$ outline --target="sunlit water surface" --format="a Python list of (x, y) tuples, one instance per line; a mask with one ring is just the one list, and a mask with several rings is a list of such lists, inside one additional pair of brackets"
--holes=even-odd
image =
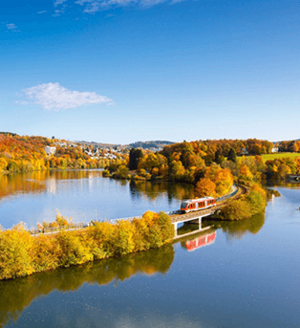
[(143, 215), (146, 210), (161, 211), (170, 211), (179, 209), (181, 199), (193, 197), (193, 186), (185, 184), (172, 184), (164, 182), (151, 183), (139, 182), (130, 182), (126, 180), (115, 180), (102, 177), (102, 170), (83, 170), (81, 171), (46, 171), (0, 176), (0, 223), (6, 230), (21, 221), (25, 222), (29, 228), (36, 227), (37, 222), (48, 221), (54, 221), (57, 209), (63, 216), (72, 217), (74, 222), (89, 222), (93, 220), (102, 220)]
[[(119, 258), (100, 261), (81, 266), (44, 273), (13, 281), (0, 282), (0, 326), (7, 327), (181, 327), (256, 327), (300, 327), (300, 264), (299, 260), (300, 238), (300, 189), (277, 187), (282, 196), (268, 203), (265, 215), (258, 215), (247, 221), (224, 223), (205, 222), (213, 227), (204, 234), (194, 236), (159, 249)], [(123, 203), (122, 196), (133, 204), (137, 200), (125, 186), (116, 187), (119, 183), (96, 177), (95, 186), (108, 186), (108, 195), (112, 189), (114, 196)], [(151, 202), (142, 191), (141, 198)], [(118, 187), (121, 195), (116, 195)], [(176, 198), (172, 202), (179, 202)]]

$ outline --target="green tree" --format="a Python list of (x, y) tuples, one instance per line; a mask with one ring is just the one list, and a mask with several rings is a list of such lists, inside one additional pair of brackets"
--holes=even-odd
[(138, 148), (133, 148), (130, 150), (129, 159), (129, 169), (132, 170), (136, 170), (138, 167), (139, 160), (143, 157), (143, 153), (142, 149)]

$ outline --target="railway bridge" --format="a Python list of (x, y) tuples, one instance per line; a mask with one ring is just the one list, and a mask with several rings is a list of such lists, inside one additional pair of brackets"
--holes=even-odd
[[(210, 216), (217, 212), (222, 207), (219, 205), (213, 207), (185, 214), (174, 214), (170, 216), (173, 224), (175, 232), (174, 239), (181, 238), (190, 234), (194, 234), (196, 232), (200, 232), (211, 228), (209, 227), (202, 228), (202, 219), (205, 217)], [(193, 232), (182, 235), (178, 235), (178, 225), (188, 222), (197, 223), (199, 228), (195, 232), (195, 229)]]
[[(240, 186), (235, 186), (234, 190), (231, 193), (224, 197), (217, 199), (216, 206), (184, 214), (180, 214), (180, 211), (174, 211), (176, 212), (167, 213), (170, 215), (175, 232), (174, 239), (176, 239), (184, 237), (194, 233), (203, 231), (207, 230), (211, 228), (210, 226), (202, 228), (202, 219), (206, 217), (210, 216), (221, 210), (226, 204), (227, 199), (232, 198), (230, 199), (238, 198), (242, 194), (247, 193), (247, 188)], [(178, 235), (178, 226), (185, 222), (189, 222), (198, 224), (198, 229), (188, 233), (182, 235)]]

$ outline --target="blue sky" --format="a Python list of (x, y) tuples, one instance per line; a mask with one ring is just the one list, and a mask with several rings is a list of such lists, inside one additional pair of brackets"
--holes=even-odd
[(38, 135), (76, 140), (86, 140), (121, 144), (142, 140), (169, 140), (173, 141), (230, 138), (244, 139), (253, 137), (275, 141), (300, 138), (300, 97), (300, 1), (205, 0), (167, 1), (83, 0), (9, 0), (0, 3), (0, 131), (9, 131), (24, 135)]

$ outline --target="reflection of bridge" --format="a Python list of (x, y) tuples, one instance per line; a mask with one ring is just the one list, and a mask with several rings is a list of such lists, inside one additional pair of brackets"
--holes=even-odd
[[(174, 239), (181, 238), (185, 236), (186, 236), (209, 229), (211, 228), (209, 227), (202, 228), (202, 218), (213, 215), (216, 211), (220, 210), (221, 206), (222, 205), (217, 205), (217, 206), (206, 209), (193, 212), (186, 214), (181, 214), (172, 215), (171, 218), (173, 225), (174, 225), (175, 233)], [(199, 229), (185, 234), (183, 235), (178, 235), (178, 225), (186, 222), (195, 223), (199, 224)]]

